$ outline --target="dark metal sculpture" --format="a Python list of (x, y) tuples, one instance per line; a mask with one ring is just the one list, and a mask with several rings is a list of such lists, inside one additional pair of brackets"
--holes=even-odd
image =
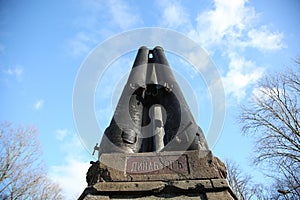
[(163, 48), (159, 47), (150, 50), (146, 47), (141, 47), (138, 52), (127, 82), (121, 95), (111, 122), (109, 126), (105, 131), (99, 149), (99, 154), (117, 152), (131, 153), (161, 151), (174, 151), (197, 150), (199, 149), (204, 150), (209, 149), (201, 129), (196, 123), (191, 113), (179, 86), (176, 81), (172, 71), (165, 56)]

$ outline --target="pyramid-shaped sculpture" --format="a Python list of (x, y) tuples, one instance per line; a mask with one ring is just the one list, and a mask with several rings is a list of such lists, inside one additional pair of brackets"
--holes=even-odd
[(87, 173), (87, 180), (88, 186), (78, 199), (207, 199), (236, 199), (226, 180), (226, 169), (224, 165), (218, 158), (214, 157), (209, 149), (201, 129), (196, 123), (186, 102), (182, 92), (176, 80), (165, 56), (163, 48), (159, 47), (150, 50), (146, 47), (140, 47), (127, 82), (124, 88), (111, 121), (103, 136), (100, 147), (94, 148), (100, 152), (98, 162), (91, 162), (91, 166)]

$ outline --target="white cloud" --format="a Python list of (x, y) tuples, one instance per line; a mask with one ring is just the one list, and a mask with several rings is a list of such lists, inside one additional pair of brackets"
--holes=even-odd
[(6, 70), (4, 70), (4, 73), (11, 76), (15, 77), (18, 81), (21, 81), (22, 77), (22, 76), (24, 72), (23, 68), (19, 66), (18, 66), (14, 68), (10, 68)]
[(84, 190), (87, 185), (85, 178), (86, 177), (86, 173), (90, 165), (88, 162), (84, 162), (79, 160), (74, 157), (69, 157), (63, 165), (52, 166), (50, 175), (50, 178), (60, 185), (61, 189), (62, 187), (63, 195), (68, 199), (77, 199)]
[(88, 156), (86, 151), (81, 144), (77, 135), (73, 135), (72, 137), (65, 141), (61, 145), (62, 149), (62, 155), (65, 162), (59, 165), (55, 165), (50, 167), (49, 177), (54, 181), (59, 184), (62, 189), (63, 195), (69, 200), (73, 199), (77, 199), (84, 190), (87, 185), (86, 180), (86, 173), (90, 165), (88, 159), (92, 158)]
[(44, 104), (44, 100), (40, 99), (39, 101), (38, 99), (34, 105), (34, 107), (37, 111), (38, 110), (42, 108)]
[(267, 26), (263, 26), (257, 29), (252, 29), (248, 32), (248, 36), (250, 40), (248, 43), (248, 47), (249, 46), (260, 49), (261, 50), (275, 50), (282, 49), (284, 46), (282, 42), (283, 38), (283, 34), (278, 32), (271, 32), (268, 28)]
[(271, 31), (269, 27), (265, 25), (258, 25), (260, 13), (259, 15), (252, 6), (247, 5), (248, 0), (235, 0), (231, 1), (215, 0), (213, 9), (199, 13), (196, 20), (197, 22), (196, 28), (190, 30), (188, 35), (197, 41), (211, 52), (213, 50), (217, 49), (222, 51), (222, 56), (229, 59), (229, 68), (223, 77), (223, 81), (227, 95), (234, 97), (239, 101), (245, 97), (249, 88), (263, 75), (264, 68), (258, 67), (254, 61), (245, 59), (242, 55), (245, 51), (246, 48), (253, 48), (263, 52), (273, 50), (278, 50), (284, 47), (283, 41), (284, 35), (277, 31)]
[(69, 133), (70, 132), (66, 129), (57, 129), (55, 132), (56, 139), (60, 141), (64, 140), (65, 138)]
[(257, 80), (261, 78), (264, 71), (264, 68), (260, 67), (257, 67), (255, 63), (252, 61), (246, 60), (241, 56), (236, 54), (232, 54), (228, 57), (230, 58), (229, 69), (229, 70), (223, 80), (224, 85), (227, 95), (233, 95), (238, 101), (244, 98), (246, 94), (246, 91), (249, 86), (254, 84)]
[(190, 21), (187, 13), (185, 10), (185, 8), (181, 5), (179, 1), (174, 0), (172, 1), (168, 1), (164, 0), (162, 1), (157, 1), (157, 2), (159, 6), (162, 10), (162, 20), (159, 22), (164, 26), (166, 26), (170, 28), (177, 28), (181, 26), (188, 26), (190, 25)]
[(136, 25), (141, 22), (139, 15), (137, 13), (137, 9), (133, 8), (135, 7), (130, 7), (125, 1), (119, 0), (111, 0), (107, 2), (107, 3), (112, 20), (112, 24), (115, 24), (119, 26), (123, 30), (134, 27)]
[(197, 25), (195, 29), (191, 29), (188, 35), (197, 41), (198, 41), (207, 48), (218, 45), (229, 49), (251, 47), (262, 51), (271, 50), (277, 50), (284, 47), (282, 40), (283, 40), (283, 34), (277, 31), (271, 31), (269, 27), (265, 25), (256, 28), (260, 14), (257, 13), (253, 7), (247, 5), (247, 0), (236, 0), (230, 1), (214, 0), (214, 9), (203, 12), (199, 14), (196, 20), (197, 21)]
[(256, 18), (256, 14), (253, 8), (245, 6), (245, 0), (224, 1), (220, 0), (215, 0), (214, 4), (215, 8), (211, 10), (200, 13), (197, 18), (197, 26), (196, 30), (191, 30), (190, 35), (202, 43), (203, 45), (208, 46), (214, 44), (218, 44), (228, 39), (232, 40), (240, 37), (243, 30), (248, 26), (252, 19)]

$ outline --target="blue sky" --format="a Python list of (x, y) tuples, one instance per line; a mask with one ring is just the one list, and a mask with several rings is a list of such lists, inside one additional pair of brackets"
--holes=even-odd
[[(206, 50), (220, 73), (226, 94), (226, 117), (222, 133), (217, 143), (212, 149), (215, 155), (223, 159), (230, 158), (239, 163), (243, 169), (250, 172), (256, 170), (251, 164), (252, 141), (250, 137), (242, 136), (237, 122), (238, 106), (252, 97), (254, 84), (264, 75), (293, 65), (293, 59), (299, 56), (300, 46), (299, 10), (300, 4), (298, 0), (248, 1), (243, 0), (225, 1), (220, 0), (186, 1), (127, 1), (117, 0), (107, 1), (85, 0), (41, 1), (36, 0), (22, 1), (12, 0), (8, 1), (0, 0), (0, 87), (1, 95), (0, 120), (26, 125), (35, 125), (38, 129), (43, 148), (44, 159), (48, 166), (49, 177), (61, 184), (67, 197), (74, 200), (85, 188), (85, 176), (90, 160), (94, 159), (86, 149), (82, 147), (77, 133), (72, 110), (72, 96), (77, 74), (84, 60), (95, 47), (114, 35), (134, 29), (148, 27), (159, 27), (174, 30), (192, 39)], [(135, 51), (121, 57), (112, 64), (95, 92), (95, 111), (101, 128), (105, 129), (111, 118), (118, 93), (116, 87), (108, 90), (109, 86), (123, 85), (119, 80), (131, 69)], [(188, 81), (195, 93), (199, 108), (199, 123), (205, 132), (209, 127), (211, 112), (209, 93), (203, 79), (197, 77), (193, 79), (194, 72), (189, 64), (171, 53), (167, 53), (168, 59), (178, 74)]]

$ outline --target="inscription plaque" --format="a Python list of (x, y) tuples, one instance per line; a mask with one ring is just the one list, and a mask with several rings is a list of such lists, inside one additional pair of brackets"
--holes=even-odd
[(126, 173), (129, 174), (182, 174), (188, 174), (189, 172), (188, 164), (186, 155), (182, 155), (178, 156), (174, 155), (168, 155), (164, 156), (137, 156), (127, 157), (126, 168)]

